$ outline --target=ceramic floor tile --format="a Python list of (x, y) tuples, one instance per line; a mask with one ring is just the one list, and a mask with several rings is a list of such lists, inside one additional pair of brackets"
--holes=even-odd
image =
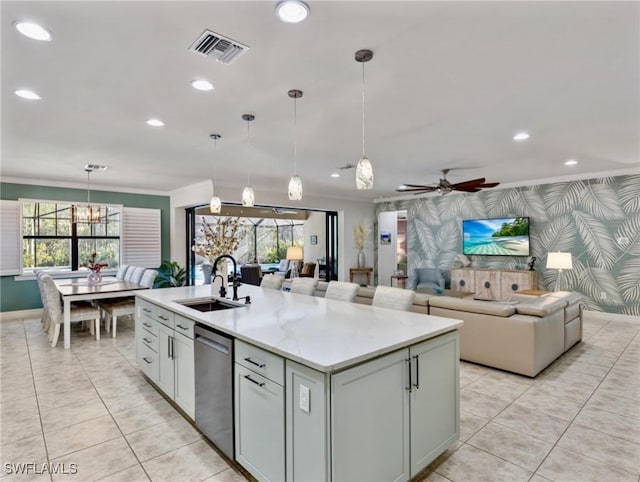
[(66, 481), (70, 480), (85, 481), (89, 481), (98, 480), (110, 475), (120, 472), (129, 467), (139, 465), (124, 438), (120, 437), (110, 441), (95, 445), (59, 458), (51, 460), (53, 463), (76, 464), (77, 469), (77, 473), (73, 475), (59, 476), (53, 476), (54, 481)]
[(471, 438), (467, 442), (467, 444), (486, 451), (519, 466), (534, 472), (552, 448), (553, 444), (529, 436), (494, 423), (489, 423)]
[(2, 423), (0, 434), (0, 445), (4, 445), (11, 442), (15, 442), (20, 440), (42, 434), (41, 424), (39, 414), (36, 412), (35, 414), (15, 416), (5, 415), (1, 415)]
[[(628, 441), (636, 444), (640, 444), (640, 419), (626, 417), (612, 413), (612, 412), (589, 407), (585, 407), (578, 415), (572, 423), (605, 433)], [(636, 407), (640, 410), (640, 406)]]
[(130, 409), (140, 405), (163, 399), (162, 395), (150, 385), (145, 386), (141, 386), (131, 390), (117, 394), (102, 397), (103, 401), (111, 413), (117, 412)]
[(72, 404), (81, 404), (87, 401), (98, 397), (98, 393), (88, 381), (72, 391), (69, 391), (65, 389), (49, 392), (42, 394), (38, 394), (38, 402), (41, 411), (48, 411), (60, 407)]
[(134, 466), (129, 468), (106, 477), (98, 480), (101, 482), (147, 482), (151, 479), (149, 479), (141, 465), (137, 464)]
[(514, 402), (517, 405), (553, 416), (570, 422), (580, 410), (583, 404), (574, 400), (567, 399), (554, 396), (547, 393), (533, 390), (530, 390), (526, 392)]
[(186, 445), (192, 443), (201, 438), (200, 434), (184, 419), (181, 417), (126, 435), (126, 437), (138, 458), (142, 461), (146, 461)]
[(161, 399), (156, 401), (141, 405), (128, 410), (112, 413), (113, 417), (123, 433), (127, 434), (181, 417), (178, 411), (166, 401)]
[(538, 474), (550, 480), (560, 482), (631, 482), (637, 480), (633, 475), (610, 465), (597, 461), (579, 454), (556, 446), (551, 452), (538, 470)]
[(166, 454), (143, 463), (145, 469), (153, 482), (174, 482), (180, 480), (181, 482), (200, 481), (225, 470), (230, 467), (205, 441), (201, 440)]
[(33, 381), (28, 380), (15, 385), (11, 384), (5, 384), (3, 380), (0, 389), (0, 403), (15, 402), (28, 398), (34, 398), (36, 393)]
[(562, 360), (555, 369), (565, 371), (570, 370), (602, 378), (610, 371), (610, 367), (600, 365), (592, 363), (582, 360)]
[(528, 390), (532, 392), (540, 392), (581, 403), (587, 402), (587, 400), (595, 390), (595, 386), (580, 386), (563, 382), (559, 380), (546, 380), (546, 379), (539, 382)]
[(80, 402), (76, 402), (47, 411), (41, 411), (41, 415), (43, 427), (45, 433), (61, 429), (68, 426), (108, 415), (106, 408), (100, 399), (96, 398)]
[(494, 421), (509, 428), (531, 436), (548, 442), (555, 443), (560, 437), (568, 426), (569, 422), (514, 404), (501, 413)]
[(460, 391), (460, 410), (465, 411), (477, 416), (485, 418), (492, 418), (495, 416), (507, 407), (509, 403), (501, 399), (491, 397), (475, 391), (470, 388), (466, 388)]
[(640, 420), (640, 404), (635, 400), (611, 395), (597, 389), (585, 406), (585, 408), (594, 408), (611, 412), (622, 416)]
[[(626, 398), (640, 402), (640, 387), (635, 386), (632, 384), (628, 384), (623, 381), (615, 380), (611, 378), (607, 377), (600, 385), (597, 390), (598, 391), (614, 397), (621, 397)], [(631, 383), (632, 377), (628, 377), (628, 381)]]
[(489, 422), (489, 419), (487, 418), (478, 417), (470, 413), (461, 411), (460, 414), (460, 440), (465, 441), (472, 436), (485, 425)]
[(117, 426), (113, 421), (110, 415), (72, 425), (61, 429), (45, 433), (45, 438), (50, 458), (57, 458), (65, 455), (74, 452), (120, 437), (121, 434)]
[(474, 391), (491, 397), (500, 399), (510, 403), (523, 393), (529, 388), (529, 384), (517, 383), (514, 381), (507, 378), (498, 378), (485, 376), (470, 384), (467, 388)]
[(572, 424), (563, 436), (558, 442), (558, 446), (584, 455), (588, 457), (616, 467), (624, 471), (631, 473), (637, 478), (640, 473), (640, 445), (636, 444), (593, 430)]
[[(203, 482), (246, 482), (248, 479), (243, 475), (232, 468), (228, 468), (204, 480)], [(432, 479), (427, 478), (422, 480), (433, 482), (446, 482), (446, 479), (443, 478), (439, 479), (434, 478)]]
[(43, 434), (39, 434), (34, 436), (6, 443), (0, 446), (0, 455), (2, 467), (7, 463), (12, 463), (46, 461), (47, 457), (44, 442)]
[(528, 481), (532, 474), (531, 472), (492, 455), (486, 452), (465, 444), (459, 449), (440, 466), (435, 471), (453, 482), (476, 481), (480, 482), (501, 480), (513, 482), (524, 481)]

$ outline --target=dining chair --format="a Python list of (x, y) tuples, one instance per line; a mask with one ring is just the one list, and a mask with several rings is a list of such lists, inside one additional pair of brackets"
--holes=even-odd
[(359, 286), (357, 283), (345, 282), (337, 281), (333, 280), (329, 282), (325, 295), (325, 298), (343, 301), (354, 302), (357, 294), (357, 290)]
[(313, 295), (315, 291), (317, 284), (317, 280), (314, 278), (301, 278), (297, 277), (292, 279), (290, 292), (294, 293), (308, 295)]
[(398, 288), (383, 286), (378, 286), (375, 291), (372, 303), (372, 306), (387, 308), (405, 311), (410, 311), (415, 295), (415, 291)]
[(123, 263), (118, 269), (116, 274), (116, 278), (120, 280), (124, 280), (125, 278), (126, 273), (130, 266), (128, 265), (124, 265)]
[[(45, 305), (49, 318), (49, 337), (51, 340), (51, 347), (56, 347), (60, 333), (60, 327), (64, 321), (62, 306), (60, 295), (51, 276), (45, 274), (41, 277), (45, 295)], [(91, 321), (90, 325), (90, 333), (96, 337), (96, 341), (100, 339), (100, 310), (89, 303), (75, 303), (71, 305), (70, 314), (70, 322), (87, 321)]]
[(280, 290), (284, 281), (284, 277), (273, 274), (268, 274), (263, 277), (260, 286), (262, 288)]
[[(97, 303), (105, 320), (105, 330), (107, 333), (112, 332), (112, 337), (116, 338), (117, 322), (118, 317), (135, 314), (135, 298), (129, 298), (121, 299), (103, 300)], [(157, 275), (157, 271), (153, 269), (144, 270), (139, 284), (149, 289), (153, 288), (154, 281)]]
[(41, 270), (34, 270), (34, 274), (36, 275), (36, 279), (39, 290), (41, 301), (43, 307), (43, 311), (41, 321), (44, 332), (48, 332), (49, 326), (49, 319), (48, 312), (46, 308), (45, 291), (42, 280), (42, 277), (46, 274)]

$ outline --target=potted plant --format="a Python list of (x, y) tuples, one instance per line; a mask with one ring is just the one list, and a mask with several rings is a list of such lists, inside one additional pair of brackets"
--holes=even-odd
[(163, 288), (184, 286), (186, 284), (187, 276), (186, 270), (180, 266), (177, 262), (164, 260), (157, 271), (158, 273), (154, 282), (154, 288)]

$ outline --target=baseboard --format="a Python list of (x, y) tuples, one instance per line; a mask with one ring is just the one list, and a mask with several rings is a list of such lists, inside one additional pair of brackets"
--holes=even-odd
[(612, 321), (629, 322), (636, 323), (640, 324), (640, 317), (629, 315), (614, 313), (602, 312), (587, 310), (583, 310), (583, 318), (586, 319), (601, 321)]
[(41, 318), (43, 310), (42, 308), (38, 309), (20, 310), (4, 312), (0, 312), (0, 322), (17, 320), (27, 318)]

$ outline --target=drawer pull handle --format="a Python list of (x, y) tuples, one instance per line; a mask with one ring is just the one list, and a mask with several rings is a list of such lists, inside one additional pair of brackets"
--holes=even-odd
[(145, 322), (143, 322), (143, 326), (148, 327), (146, 328), (151, 328), (152, 326), (152, 325)]
[(263, 382), (259, 382), (251, 378), (250, 375), (245, 375), (244, 378), (251, 382), (260, 387), (264, 387), (265, 383)]
[(146, 313), (151, 313), (151, 310), (150, 310), (146, 308), (142, 308), (142, 311)]
[(147, 364), (151, 364), (152, 362), (148, 359), (145, 357), (143, 357), (143, 359)]
[(178, 327), (176, 328), (179, 328), (183, 330), (188, 331), (188, 327), (183, 326), (180, 324), (175, 325)]
[(264, 363), (253, 361), (250, 357), (246, 357), (244, 360), (250, 363), (259, 368), (265, 368), (266, 365)]
[(147, 344), (151, 344), (151, 340), (149, 340), (149, 339), (145, 337), (144, 339), (143, 337), (143, 341), (147, 343)]
[(165, 321), (168, 321), (169, 319), (161, 315), (159, 315), (158, 318)]

